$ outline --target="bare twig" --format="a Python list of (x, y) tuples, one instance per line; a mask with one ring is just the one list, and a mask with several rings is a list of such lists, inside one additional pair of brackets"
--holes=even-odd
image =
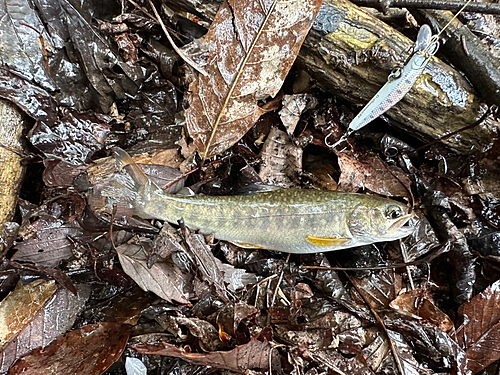
[(345, 272), (346, 276), (352, 284), (358, 293), (362, 298), (385, 333), (389, 341), (390, 347), (394, 357), (400, 375), (405, 375), (404, 369), (395, 344), (389, 333), (385, 324), (373, 307), (364, 293), (365, 293), (357, 284), (355, 280), (352, 278)]
[(155, 7), (151, 0), (148, 0), (151, 7), (157, 19), (157, 20), (166, 36), (173, 48), (179, 55), (182, 59), (194, 69), (204, 76), (208, 76), (207, 72), (198, 64), (195, 62), (180, 49), (176, 45), (169, 33), (167, 29)]

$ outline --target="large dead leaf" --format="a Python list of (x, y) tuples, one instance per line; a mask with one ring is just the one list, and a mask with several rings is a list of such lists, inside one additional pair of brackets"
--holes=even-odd
[(460, 330), (457, 338), (460, 345), (466, 352), (467, 364), (467, 368), (474, 374), (480, 371), (493, 362), (500, 359), (500, 347), (498, 343), (500, 340), (500, 280), (494, 283), (480, 294), (474, 297), (471, 301), (464, 304), (459, 308), (458, 314), (464, 318), (464, 322), (463, 329)]
[[(9, 368), (16, 360), (37, 347), (44, 347), (48, 345), (60, 335), (64, 333), (71, 328), (77, 316), (83, 308), (90, 294), (90, 287), (86, 284), (77, 285), (77, 295), (73, 294), (67, 289), (59, 289), (33, 316), (28, 325), (26, 325), (18, 335), (1, 348), (0, 353), (0, 374), (6, 374)], [(19, 305), (16, 307), (20, 310), (24, 309), (24, 301), (18, 300)], [(42, 282), (50, 288), (55, 284), (52, 282)]]
[(9, 375), (19, 374), (30, 375), (48, 374), (69, 375), (81, 374), (92, 375), (100, 375), (120, 357), (126, 345), (130, 331), (129, 326), (120, 324), (102, 322), (97, 324), (87, 325), (58, 338), (45, 348), (38, 348), (19, 360), (9, 371)]
[(26, 327), (36, 314), (56, 292), (57, 287), (54, 281), (37, 280), (25, 286), (19, 283), (14, 291), (9, 294), (0, 304), (0, 345), (4, 345), (16, 336), (22, 330)]
[(120, 246), (116, 249), (123, 269), (143, 290), (152, 292), (169, 302), (173, 300), (183, 303), (189, 303), (189, 293), (186, 292), (189, 275), (183, 275), (179, 269), (173, 264), (165, 262), (157, 262), (150, 268), (147, 267), (147, 255), (144, 249), (141, 245), (131, 244), (125, 244)]
[(131, 348), (138, 352), (146, 354), (153, 354), (180, 358), (191, 363), (238, 372), (244, 372), (249, 369), (269, 369), (269, 358), (272, 349), (270, 343), (266, 341), (262, 342), (252, 339), (247, 344), (236, 346), (233, 350), (225, 352), (221, 351), (212, 352), (204, 354), (200, 353), (190, 353), (178, 348), (175, 346), (164, 342), (156, 345), (150, 344), (142, 344), (132, 345)]
[(229, 0), (221, 6), (205, 38), (209, 51), (208, 63), (206, 67), (207, 76), (199, 76), (190, 86), (188, 97), (191, 106), (186, 112), (186, 122), (189, 135), (194, 139), (197, 150), (207, 158), (220, 153), (234, 144), (252, 127), (263, 111), (258, 107), (258, 100), (277, 94), (300, 49), (301, 45), (315, 18), (322, 2), (321, 0)]

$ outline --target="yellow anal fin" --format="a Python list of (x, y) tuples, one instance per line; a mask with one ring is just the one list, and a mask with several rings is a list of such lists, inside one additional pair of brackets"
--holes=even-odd
[(230, 241), (234, 244), (238, 246), (243, 248), (254, 249), (263, 249), (265, 248), (261, 246), (248, 243), (240, 242), (238, 242)]
[(344, 246), (350, 243), (351, 241), (350, 239), (342, 238), (338, 238), (320, 237), (308, 235), (307, 237), (306, 235), (306, 241), (316, 246), (325, 247), (330, 247), (337, 246), (339, 247)]

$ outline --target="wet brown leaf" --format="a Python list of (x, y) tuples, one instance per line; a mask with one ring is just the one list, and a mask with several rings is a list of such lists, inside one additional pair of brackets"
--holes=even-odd
[(43, 180), (46, 186), (51, 187), (68, 187), (73, 186), (74, 178), (84, 171), (86, 167), (80, 166), (75, 166), (61, 160), (55, 159), (44, 159), (44, 165), (46, 168), (43, 173)]
[(179, 326), (183, 326), (188, 329), (192, 336), (198, 338), (198, 343), (203, 351), (208, 352), (219, 350), (223, 348), (224, 344), (219, 337), (219, 331), (209, 322), (197, 318), (175, 317), (169, 317), (169, 323), (173, 324), (175, 332), (183, 332)]
[(416, 289), (401, 294), (390, 303), (390, 307), (396, 310), (401, 311), (418, 316), (435, 325), (443, 331), (449, 333), (454, 329), (454, 325), (451, 319), (428, 299), (430, 297), (426, 291), (422, 289)]
[(189, 294), (186, 290), (190, 281), (190, 276), (182, 274), (180, 270), (174, 265), (165, 261), (156, 263), (150, 268), (147, 267), (147, 254), (142, 245), (132, 244), (125, 244), (120, 246), (116, 249), (123, 269), (143, 290), (152, 292), (169, 302), (173, 300), (182, 303), (189, 303)]
[(44, 347), (48, 345), (60, 335), (64, 333), (71, 328), (77, 316), (83, 308), (90, 294), (90, 286), (83, 284), (77, 286), (77, 296), (66, 289), (59, 289), (48, 301), (42, 308), (35, 313), (27, 326), (21, 331), (19, 335), (1, 348), (0, 355), (0, 374), (6, 374), (9, 368), (16, 360), (37, 347)]
[(321, 0), (304, 1), (300, 0), (265, 0), (261, 1), (245, 0), (230, 0), (221, 6), (205, 38), (209, 51), (208, 63), (206, 67), (207, 76), (200, 75), (197, 80), (190, 85), (188, 96), (190, 107), (186, 112), (186, 121), (189, 134), (194, 140), (197, 150), (206, 158), (216, 155), (236, 143), (254, 124), (262, 113), (257, 101), (268, 96), (276, 96), (299, 51), (300, 47), (320, 8)]
[(387, 166), (376, 154), (369, 152), (362, 154), (357, 154), (350, 152), (337, 153), (338, 158), (338, 162), (342, 172), (339, 181), (339, 190), (350, 192), (356, 192), (360, 189), (365, 189), (385, 196), (406, 197), (412, 201), (410, 196), (411, 192), (410, 188), (411, 182), (407, 176), (397, 167), (393, 166)]
[(111, 299), (104, 309), (99, 312), (95, 311), (96, 318), (101, 321), (111, 322), (132, 325), (136, 325), (141, 315), (142, 311), (151, 306), (158, 298), (152, 294), (143, 292), (139, 287), (135, 287)]
[[(228, 271), (233, 267), (224, 265), (215, 258), (203, 235), (190, 233), (186, 233), (186, 241), (190, 251), (196, 264), (200, 270), (203, 276), (203, 280), (214, 286), (219, 296), (227, 301), (229, 300), (226, 282), (227, 282), (225, 272), (221, 270), (223, 268)], [(231, 273), (229, 271), (227, 278), (231, 283)]]
[[(415, 358), (414, 359), (412, 348), (408, 344), (405, 339), (403, 335), (399, 333), (394, 331), (388, 330), (387, 333), (391, 340), (395, 351), (404, 374), (410, 375), (411, 374), (419, 374), (423, 375), (427, 374), (429, 375), (435, 373), (430, 370), (425, 369), (423, 365), (419, 364)], [(388, 355), (384, 362), (386, 363), (390, 361), (394, 356)], [(385, 370), (386, 373), (395, 366), (388, 365)], [(378, 372), (385, 372), (378, 368)]]
[(315, 362), (324, 365), (328, 368), (339, 374), (362, 375), (372, 375), (373, 373), (367, 365), (361, 360), (356, 357), (347, 359), (339, 353), (332, 350), (320, 350), (322, 351), (310, 352), (306, 352), (305, 355)]
[(55, 267), (63, 260), (69, 259), (73, 254), (71, 250), (71, 243), (67, 236), (75, 238), (83, 236), (83, 231), (76, 221), (66, 223), (62, 220), (54, 218), (46, 215), (28, 226), (25, 230), (26, 234), (23, 241), (16, 244), (15, 247), (18, 251), (13, 255), (13, 260), (32, 262), (38, 266)]
[(480, 371), (493, 362), (500, 359), (500, 347), (498, 343), (500, 340), (500, 281), (497, 281), (470, 301), (462, 305), (458, 311), (459, 315), (463, 317), (464, 321), (463, 329), (459, 331), (457, 339), (461, 347), (465, 350), (467, 359), (467, 368), (474, 374)]
[(175, 346), (164, 342), (160, 344), (140, 344), (132, 345), (131, 348), (139, 353), (160, 355), (180, 358), (191, 363), (238, 372), (243, 372), (249, 369), (265, 369), (269, 368), (269, 358), (272, 349), (270, 343), (266, 341), (262, 342), (256, 340), (252, 338), (247, 344), (236, 346), (233, 350), (225, 352), (219, 351), (204, 354), (196, 353), (190, 353)]
[(21, 332), (29, 323), (37, 313), (54, 294), (57, 289), (55, 282), (51, 281), (37, 280), (25, 286), (20, 281), (17, 285), (14, 291), (9, 294), (0, 304), (0, 345), (4, 345), (10, 340)]
[(7, 374), (12, 375), (19, 374), (32, 375), (47, 374), (70, 375), (78, 374), (95, 375), (100, 375), (120, 357), (128, 340), (130, 329), (128, 325), (102, 322), (97, 324), (87, 325), (55, 340), (48, 347), (36, 349), (16, 362)]
[[(387, 308), (389, 304), (395, 297), (401, 287), (401, 283), (400, 276), (395, 273), (393, 269), (387, 269), (385, 270), (375, 271), (367, 276), (362, 278), (358, 278), (352, 279), (359, 289), (363, 290), (363, 296), (371, 306), (376, 309), (380, 309)], [(355, 295), (361, 304), (364, 304), (363, 300), (354, 289), (352, 291)]]
[(231, 335), (235, 335), (241, 322), (248, 321), (255, 318), (260, 315), (260, 310), (253, 306), (247, 304), (243, 302), (233, 303), (232, 302), (227, 304), (219, 310), (217, 317), (217, 324), (223, 328), (225, 333), (226, 332)]

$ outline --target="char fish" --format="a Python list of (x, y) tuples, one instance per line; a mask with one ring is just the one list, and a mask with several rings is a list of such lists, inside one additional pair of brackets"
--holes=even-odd
[(223, 196), (210, 196), (198, 195), (188, 196), (167, 194), (146, 176), (125, 151), (115, 147), (115, 155), (118, 169), (123, 169), (132, 177), (133, 183), (132, 189), (134, 194), (129, 212), (144, 218), (153, 218), (175, 223), (182, 219), (186, 226), (205, 234), (212, 234), (218, 239), (232, 242), (240, 246), (251, 248), (261, 248), (291, 253), (311, 253), (338, 250), (385, 241), (395, 240), (408, 236), (414, 229), (408, 222), (414, 215), (404, 204), (388, 199), (362, 194), (299, 189), (281, 189), (247, 195)]

